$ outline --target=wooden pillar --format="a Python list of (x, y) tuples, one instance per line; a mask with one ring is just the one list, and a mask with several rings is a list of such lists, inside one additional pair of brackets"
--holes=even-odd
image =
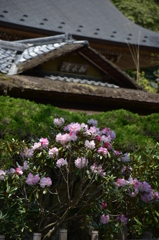
[(99, 231), (92, 231), (91, 238), (91, 240), (98, 240), (99, 239), (98, 232)]
[(59, 240), (67, 240), (67, 230), (65, 229), (60, 229), (59, 232)]

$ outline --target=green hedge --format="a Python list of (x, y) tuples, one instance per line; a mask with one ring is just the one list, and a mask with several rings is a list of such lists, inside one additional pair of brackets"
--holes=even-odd
[(146, 116), (141, 116), (132, 113), (123, 109), (115, 111), (104, 112), (97, 114), (87, 115), (84, 111), (83, 113), (79, 112), (78, 113), (66, 111), (50, 105), (38, 104), (37, 103), (22, 99), (17, 99), (8, 97), (0, 96), (0, 136), (1, 140), (8, 140), (12, 138), (29, 140), (36, 137), (47, 137), (50, 131), (50, 126), (52, 126), (54, 117), (63, 117), (69, 121), (67, 122), (85, 122), (91, 118), (98, 120), (98, 125), (101, 126), (109, 127), (116, 132), (117, 137), (115, 142), (117, 146), (116, 147), (124, 151), (129, 151), (140, 150), (146, 147), (153, 147), (158, 140), (159, 143), (159, 114), (153, 114)]

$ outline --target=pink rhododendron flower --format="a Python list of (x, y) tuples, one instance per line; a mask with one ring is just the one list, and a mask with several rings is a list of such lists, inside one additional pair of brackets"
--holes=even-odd
[(80, 132), (81, 128), (81, 125), (78, 123), (70, 123), (67, 127), (67, 129), (69, 132), (76, 133)]
[(100, 209), (102, 210), (107, 208), (107, 203), (102, 202), (101, 206), (100, 204)]
[(88, 164), (88, 160), (86, 158), (82, 157), (81, 158), (77, 158), (75, 161), (75, 166), (80, 169), (86, 167)]
[(103, 171), (105, 170), (103, 170), (101, 165), (97, 166), (95, 162), (90, 168), (91, 172), (100, 176), (100, 177), (104, 177), (106, 174), (107, 173)]
[(103, 224), (108, 224), (110, 220), (110, 219), (109, 215), (105, 215), (103, 214), (100, 218), (100, 222)]
[(91, 119), (87, 121), (88, 124), (96, 127), (98, 123), (97, 120)]
[(51, 158), (55, 157), (53, 156), (58, 156), (59, 150), (55, 147), (48, 150), (50, 151), (48, 153)]
[(10, 168), (9, 172), (12, 176), (14, 174), (16, 170), (14, 168)]
[(106, 155), (108, 151), (107, 152), (107, 148), (100, 147), (98, 150), (98, 153), (104, 153), (102, 154)]
[(95, 143), (94, 140), (90, 141), (86, 140), (85, 143), (85, 147), (91, 149), (92, 151), (95, 147)]
[(4, 180), (5, 176), (6, 173), (2, 170), (0, 170), (0, 180)]
[(48, 187), (52, 185), (52, 180), (48, 177), (44, 177), (43, 178), (42, 177), (40, 181), (40, 185), (43, 189), (44, 188), (47, 186)]
[(88, 125), (84, 123), (81, 124), (81, 129), (83, 129), (85, 131), (89, 130), (88, 129)]
[(18, 165), (18, 169), (19, 168), (23, 171), (27, 170), (29, 167), (28, 163), (26, 162), (28, 161), (24, 161), (23, 166)]
[(61, 133), (60, 133), (56, 135), (56, 142), (58, 142), (62, 144), (64, 146), (66, 146), (64, 145), (70, 141), (70, 135), (68, 134), (67, 133), (62, 135)]
[(76, 141), (77, 139), (76, 133), (75, 132), (71, 132), (69, 133), (70, 139), (70, 141)]
[(68, 164), (66, 159), (61, 158), (57, 160), (56, 164), (59, 169), (61, 166), (67, 166)]
[(109, 135), (108, 137), (104, 135), (102, 135), (101, 138), (100, 142), (107, 143), (111, 142), (111, 137)]
[(49, 142), (47, 138), (41, 138), (40, 141), (41, 145), (43, 148), (47, 148), (49, 144)]
[(40, 179), (39, 174), (36, 174), (34, 177), (32, 173), (30, 173), (29, 172), (28, 177), (26, 181), (27, 184), (31, 186), (36, 185), (39, 181)]
[(54, 121), (54, 125), (57, 126), (62, 126), (64, 124), (65, 120), (62, 118), (55, 118)]
[(126, 218), (124, 214), (122, 214), (117, 217), (117, 221), (121, 221), (123, 224), (124, 227), (127, 223), (128, 219), (129, 218)]
[(114, 150), (115, 155), (120, 155), (120, 152), (116, 150)]
[(21, 153), (22, 158), (23, 157), (30, 158), (33, 156), (34, 151), (35, 150), (26, 148), (25, 147), (24, 152)]
[(159, 200), (159, 193), (158, 192), (154, 192), (153, 194), (154, 198), (157, 198), (155, 199)]
[(23, 170), (22, 172), (21, 168), (17, 167), (15, 170), (15, 173), (19, 174), (17, 175), (22, 175), (23, 174)]
[(128, 153), (123, 154), (121, 157), (120, 157), (123, 163), (124, 162), (129, 162), (130, 161), (130, 157), (129, 157)]
[(152, 191), (152, 189), (150, 185), (145, 181), (141, 182), (139, 184), (139, 190), (140, 192), (144, 192), (148, 193)]
[(91, 128), (86, 131), (85, 132), (84, 134), (88, 136), (97, 136), (99, 132), (99, 128), (96, 128), (95, 126), (91, 126), (93, 127), (89, 127)]
[(140, 183), (136, 178), (134, 179), (130, 177), (128, 180), (128, 183), (131, 185), (133, 185), (134, 189), (138, 189), (139, 191), (139, 187)]
[(132, 189), (128, 188), (128, 195), (131, 197), (136, 197), (139, 192), (139, 190), (137, 188), (132, 191)]
[(32, 148), (33, 151), (39, 148), (41, 148), (41, 143), (39, 142), (35, 142)]
[(122, 187), (126, 186), (128, 182), (124, 179), (119, 178), (118, 177), (117, 182), (113, 183), (118, 187)]
[(22, 168), (22, 170), (27, 170), (29, 167), (28, 163), (25, 161), (24, 162)]
[(147, 193), (141, 194), (141, 200), (146, 203), (147, 203), (153, 200), (154, 197), (153, 192), (149, 192), (151, 193)]

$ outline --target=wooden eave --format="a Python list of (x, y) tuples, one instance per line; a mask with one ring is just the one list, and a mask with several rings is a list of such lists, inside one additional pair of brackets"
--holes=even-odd
[(121, 87), (125, 87), (135, 89), (142, 89), (135, 81), (122, 71), (115, 65), (109, 61), (95, 50), (90, 47), (84, 47), (86, 48), (82, 48), (79, 52), (79, 54), (93, 64), (95, 64), (96, 67), (104, 73), (109, 75), (114, 80), (115, 84), (119, 85)]

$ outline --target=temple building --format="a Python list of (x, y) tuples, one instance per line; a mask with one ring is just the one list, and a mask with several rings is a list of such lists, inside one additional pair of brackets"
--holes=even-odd
[(58, 35), (65, 33), (69, 33), (72, 34), (73, 38), (77, 40), (86, 40), (89, 42), (89, 46), (97, 51), (123, 70), (130, 69), (136, 69), (136, 64), (142, 68), (150, 67), (158, 63), (152, 63), (152, 59), (151, 54), (159, 54), (159, 34), (141, 27), (135, 24), (129, 20), (112, 4), (110, 0), (90, 0), (92, 1), (84, 0), (44, 0), (38, 0), (34, 1), (30, 0), (0, 0), (0, 40), (17, 41), (27, 39), (46, 37)]

